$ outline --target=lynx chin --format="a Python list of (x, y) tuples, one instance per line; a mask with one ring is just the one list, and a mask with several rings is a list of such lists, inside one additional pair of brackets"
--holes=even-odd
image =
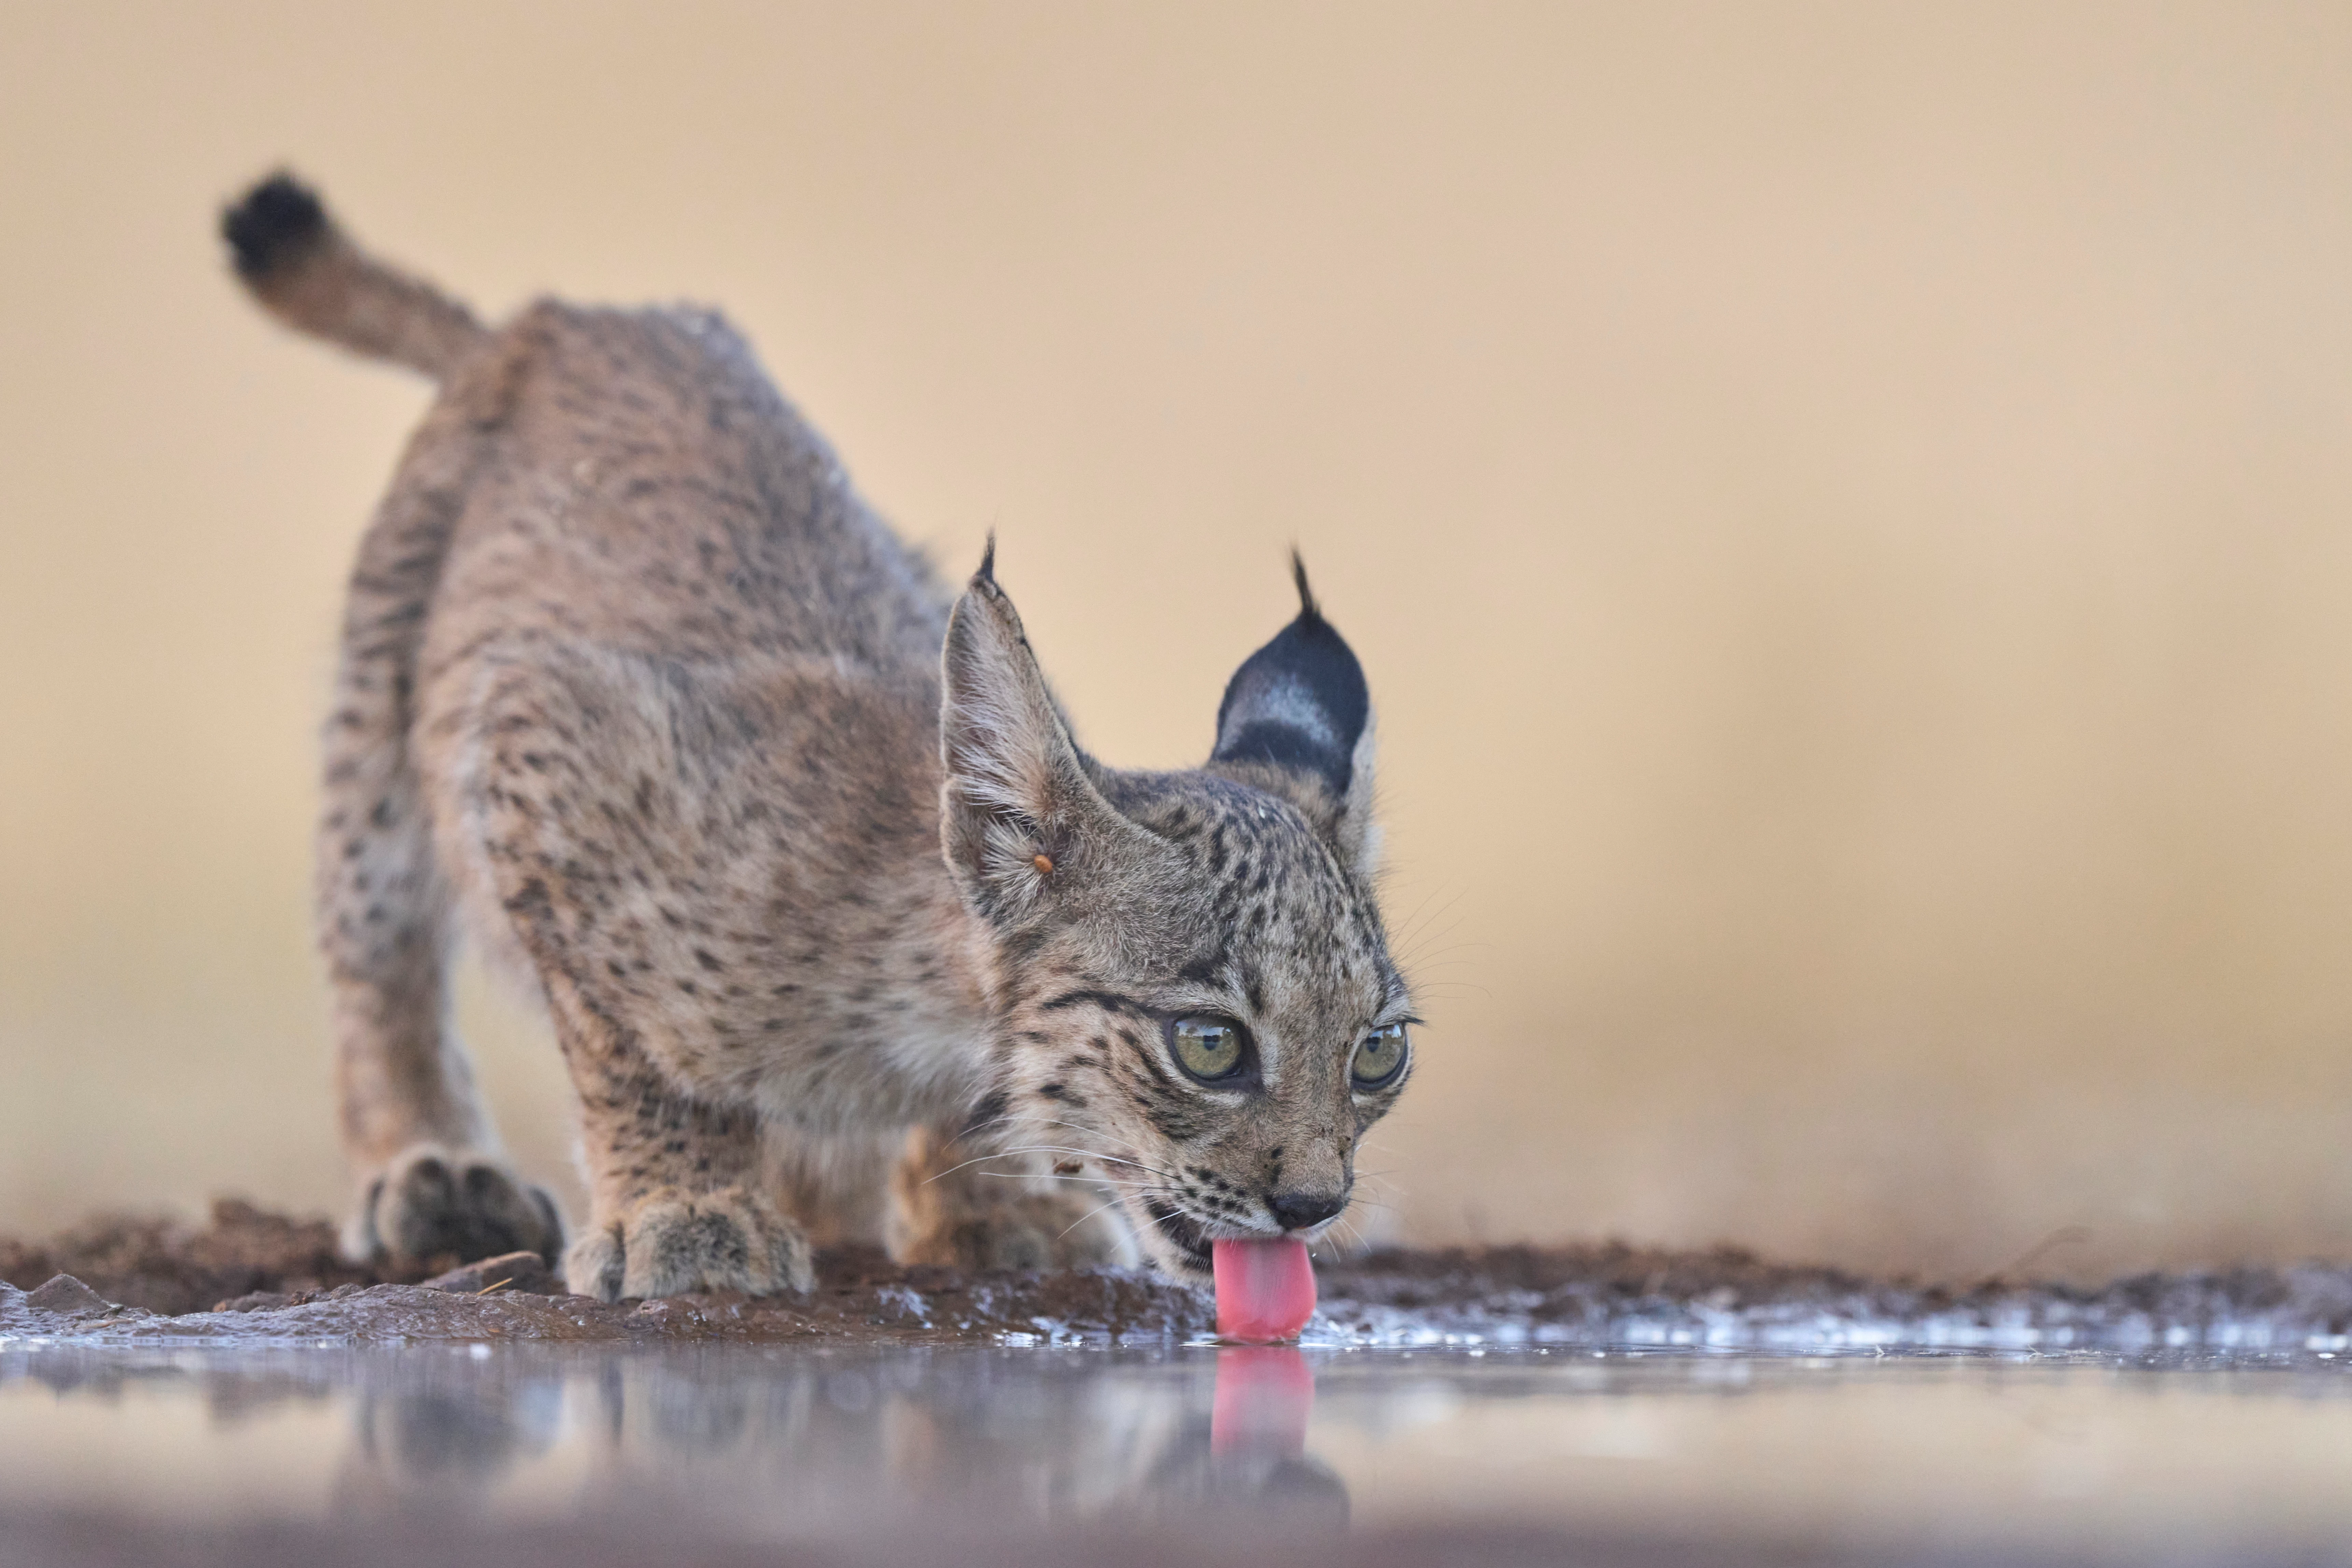
[[(812, 1242), (878, 1236), (900, 1261), (1002, 1268), (1139, 1261), (1202, 1282), (1216, 1237), (1318, 1235), (1349, 1206), (1359, 1141), (1412, 1073), (1411, 995), (1389, 952), (1373, 887), (1373, 718), (1360, 666), (1297, 572), (1300, 612), (1231, 678), (1203, 766), (1168, 773), (1113, 769), (1077, 747), (989, 558), (956, 595), (859, 500), (829, 447), (776, 392), (740, 337), (699, 309), (589, 309), (542, 300), (495, 330), (431, 287), (357, 250), (307, 189), (281, 174), (251, 189), (223, 218), (237, 274), (264, 309), (292, 327), (425, 374), (440, 388), (360, 547), (326, 733), (316, 922), (331, 980), (343, 1142), (356, 1180), (348, 1248), (409, 1265), (531, 1248), (561, 1261), (571, 1289), (611, 1300), (726, 1288), (758, 1293), (810, 1289)], [(447, 1018), (446, 961), (470, 940), (542, 994), (575, 1089), (590, 1211), (570, 1237), (552, 1201), (509, 1164)]]

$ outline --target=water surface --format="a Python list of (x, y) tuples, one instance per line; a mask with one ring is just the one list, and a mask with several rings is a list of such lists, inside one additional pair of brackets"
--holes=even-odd
[(1356, 1350), (700, 1347), (629, 1349), (446, 1343), (361, 1348), (243, 1350), (37, 1346), (0, 1350), (0, 1506), (204, 1529), (274, 1519), (355, 1532), (394, 1517), (522, 1530), (659, 1521), (669, 1542), (816, 1543), (926, 1531), (1270, 1531), (1343, 1539), (1506, 1524), (1572, 1540), (1643, 1541), (1893, 1561), (1945, 1553), (1990, 1560), (2352, 1561), (2352, 1378), (2331, 1354), (2215, 1358), (2061, 1355), (1807, 1356), (1545, 1349)]

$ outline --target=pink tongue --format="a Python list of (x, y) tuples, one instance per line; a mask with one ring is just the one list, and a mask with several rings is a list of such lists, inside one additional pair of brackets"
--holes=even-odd
[(1293, 1239), (1251, 1240), (1216, 1240), (1213, 1244), (1218, 1333), (1227, 1340), (1268, 1343), (1295, 1338), (1313, 1313), (1317, 1300), (1316, 1284), (1305, 1243)]

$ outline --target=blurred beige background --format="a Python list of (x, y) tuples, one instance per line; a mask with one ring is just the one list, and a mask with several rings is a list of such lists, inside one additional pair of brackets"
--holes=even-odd
[[(268, 326), (228, 283), (210, 226), (217, 203), (280, 159), (316, 177), (358, 234), (498, 311), (545, 289), (594, 300), (688, 297), (723, 303), (884, 510), (957, 567), (997, 528), (1003, 574), (1092, 745), (1128, 764), (1198, 760), (1225, 674), (1290, 613), (1282, 551), (1297, 539), (1381, 704), (1396, 918), (1425, 985), (1424, 1076), (1375, 1143), (1391, 1204), (1372, 1228), (1414, 1238), (1624, 1236), (1959, 1275), (2000, 1267), (2063, 1226), (2091, 1233), (2045, 1255), (2064, 1272), (2352, 1252), (2352, 11), (2339, 5), (1574, 6), (15, 4), (0, 33), (0, 1227), (41, 1227), (110, 1204), (194, 1205), (216, 1190), (318, 1209), (340, 1202), (320, 988), (305, 931), (313, 743), (349, 553), (426, 389)], [(534, 1026), (476, 983), (463, 1009), (515, 1145), (541, 1172), (566, 1163), (561, 1068)]]

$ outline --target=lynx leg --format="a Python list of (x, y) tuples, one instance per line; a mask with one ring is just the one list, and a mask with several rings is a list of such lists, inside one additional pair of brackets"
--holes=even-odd
[(593, 1218), (564, 1258), (566, 1283), (572, 1291), (614, 1300), (728, 1289), (758, 1295), (810, 1290), (814, 1278), (806, 1237), (776, 1200), (764, 1176), (759, 1121), (749, 1109), (713, 1104), (680, 1090), (635, 1048), (625, 1031), (585, 1004), (569, 981), (551, 977), (549, 989), (559, 1037), (581, 1101), (583, 1151), (592, 1185)]
[(357, 1258), (383, 1255), (406, 1267), (449, 1256), (462, 1261), (527, 1248), (553, 1259), (562, 1246), (562, 1226), (548, 1194), (525, 1184), (499, 1159), (497, 1135), (463, 1051), (446, 1022), (446, 898), (433, 856), (431, 826), (408, 742), (415, 626), (435, 583), (455, 503), (455, 476), (436, 472), (449, 458), (422, 436), (403, 476), (369, 531), (353, 579), (336, 700), (325, 734), (325, 804), (318, 835), (317, 931), (330, 978), (342, 1142), (360, 1196), (344, 1231), (344, 1249)]
[(963, 1141), (929, 1129), (910, 1133), (904, 1156), (893, 1174), (886, 1239), (892, 1257), (903, 1264), (929, 1264), (967, 1269), (1041, 1269), (1096, 1266), (1132, 1267), (1139, 1255), (1108, 1194), (1080, 1180), (1042, 1178), (1024, 1156), (991, 1156)]
[(440, 901), (432, 885), (430, 861), (401, 830), (416, 816), (412, 795), (396, 780), (382, 782), (360, 826), (352, 829), (331, 807), (320, 847), (326, 868), (320, 922), (329, 961), (342, 1136), (360, 1196), (345, 1229), (344, 1249), (356, 1258), (381, 1256), (410, 1268), (446, 1257), (461, 1262), (522, 1249), (555, 1259), (562, 1243), (562, 1225), (548, 1194), (524, 1183), (499, 1159), (498, 1140), (461, 1045), (446, 1024)]

